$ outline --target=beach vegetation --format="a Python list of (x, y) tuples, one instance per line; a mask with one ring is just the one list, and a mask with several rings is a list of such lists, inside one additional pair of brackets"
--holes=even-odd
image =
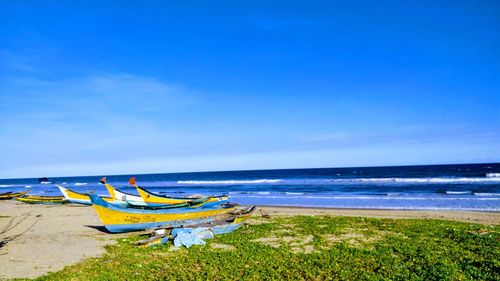
[(137, 247), (133, 243), (145, 237), (135, 234), (119, 238), (116, 244), (107, 246), (107, 252), (98, 258), (91, 258), (39, 278), (39, 280), (124, 280), (133, 279), (156, 280), (363, 280), (497, 280), (500, 269), (500, 227), (438, 220), (410, 219), (382, 219), (353, 217), (303, 216), (260, 218), (252, 219), (249, 224), (230, 234), (222, 235), (207, 241), (207, 245), (176, 249), (171, 244), (154, 247)]

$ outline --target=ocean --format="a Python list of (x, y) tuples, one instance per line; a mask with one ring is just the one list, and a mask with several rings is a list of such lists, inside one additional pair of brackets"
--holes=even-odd
[[(108, 195), (104, 187), (99, 182), (101, 177), (106, 176), (108, 183), (129, 193), (136, 193), (135, 189), (128, 186), (128, 178), (135, 176), (139, 185), (157, 193), (179, 196), (194, 194), (213, 195), (228, 194), (232, 202), (248, 205), (252, 204), (261, 205), (315, 207), (424, 210), (439, 210), (500, 211), (500, 163), (485, 164), (435, 165), (378, 167), (301, 169), (263, 170), (214, 172), (149, 174), (133, 175), (106, 175), (75, 177), (59, 177), (49, 178), (51, 182), (59, 183), (78, 192), (95, 192), (102, 195)], [(0, 179), (0, 192), (15, 191), (30, 189), (32, 194), (45, 195), (61, 195), (54, 184), (38, 184), (38, 177), (24, 179)]]

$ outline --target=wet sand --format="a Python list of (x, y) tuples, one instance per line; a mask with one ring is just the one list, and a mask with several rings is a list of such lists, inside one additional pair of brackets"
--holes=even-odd
[[(0, 201), (0, 240), (4, 240), (9, 237), (15, 237), (0, 249), (0, 279), (7, 278), (29, 278), (38, 276), (51, 271), (56, 271), (89, 257), (97, 256), (103, 253), (105, 245), (113, 244), (116, 238), (129, 235), (127, 234), (110, 234), (105, 232), (100, 221), (92, 207), (75, 205), (31, 205), (14, 201)], [(500, 225), (500, 213), (445, 211), (414, 211), (392, 210), (364, 210), (342, 209), (301, 208), (279, 207), (261, 207), (261, 211), (257, 211), (255, 215), (267, 214), (271, 216), (282, 215), (322, 215), (409, 219), (415, 218), (440, 219), (490, 225)]]

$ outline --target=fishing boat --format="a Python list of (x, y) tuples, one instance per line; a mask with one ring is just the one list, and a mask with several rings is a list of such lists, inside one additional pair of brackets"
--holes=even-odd
[(207, 208), (227, 204), (227, 200), (220, 201), (216, 201), (212, 200), (213, 196), (200, 196), (202, 197), (197, 197), (189, 201), (182, 201), (179, 203), (171, 204), (173, 203), (167, 204), (160, 204), (140, 202), (138, 205), (136, 201), (126, 201), (129, 207), (149, 209), (155, 209), (168, 208), (173, 205), (178, 206), (182, 204), (189, 206), (203, 208)]
[(257, 207), (254, 206), (234, 211), (222, 215), (218, 215), (213, 221), (181, 226), (176, 228), (165, 228), (161, 227), (152, 231), (149, 238), (141, 240), (135, 243), (136, 245), (145, 246), (156, 246), (167, 242), (174, 237), (181, 231), (192, 231), (198, 228), (208, 229), (212, 234), (217, 235), (226, 234), (234, 231), (243, 225), (248, 218), (250, 217)]
[(68, 199), (67, 201), (64, 196), (47, 196), (27, 195), (21, 195), (23, 196), (16, 197), (15, 200), (17, 200), (21, 202), (33, 204), (61, 204), (68, 203)]
[[(106, 179), (105, 177), (101, 179), (101, 183), (103, 183), (106, 188), (113, 199), (124, 201), (131, 203), (132, 205), (145, 206), (147, 205), (141, 196), (139, 196), (132, 194), (124, 192), (106, 183)], [(132, 182), (132, 178), (129, 182), (130, 183)], [(135, 185), (135, 178), (133, 182)]]
[[(106, 188), (112, 197), (118, 200), (128, 201), (129, 205), (136, 206), (161, 206), (181, 203), (194, 202), (201, 200), (203, 200), (204, 196), (182, 197), (174, 197), (156, 194), (149, 191), (137, 185), (135, 177), (131, 177), (129, 180), (129, 185), (136, 188), (140, 196), (134, 195), (115, 188), (106, 182), (106, 177), (101, 178), (101, 183), (105, 185)], [(209, 196), (207, 204), (208, 206), (227, 203), (228, 197), (226, 196), (220, 196), (216, 197), (212, 196)]]
[[(148, 205), (163, 204), (174, 204), (182, 202), (189, 202), (197, 199), (201, 197), (174, 197), (157, 194), (149, 191), (142, 187), (136, 186), (137, 191), (142, 198)], [(208, 201), (209, 203), (222, 204), (227, 203), (229, 196), (223, 195), (221, 196), (212, 196)]]
[[(88, 205), (92, 205), (92, 203), (88, 194), (81, 193), (68, 189), (61, 185), (56, 185), (59, 189), (63, 195), (69, 202), (74, 203)], [(127, 203), (126, 201), (116, 200), (115, 198), (107, 197), (100, 197), (108, 203), (122, 205), (126, 205)]]
[(234, 205), (219, 205), (209, 208), (205, 208), (198, 206), (206, 203), (187, 207), (182, 205), (182, 207), (174, 205), (169, 208), (153, 209), (129, 208), (108, 203), (95, 194), (90, 194), (90, 199), (100, 219), (108, 231), (113, 232), (123, 232), (147, 229), (162, 226), (169, 226), (174, 227), (188, 223), (205, 222), (213, 220), (213, 216), (225, 213), (234, 210)]
[(26, 191), (22, 192), (10, 192), (0, 193), (0, 200), (7, 200), (12, 199), (26, 194), (30, 191)]

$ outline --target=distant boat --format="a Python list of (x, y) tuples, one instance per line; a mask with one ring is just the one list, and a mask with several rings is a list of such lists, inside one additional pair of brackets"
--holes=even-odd
[(49, 184), (53, 183), (52, 181), (51, 183), (47, 177), (41, 177), (43, 178), (39, 178), (38, 181), (40, 184)]

